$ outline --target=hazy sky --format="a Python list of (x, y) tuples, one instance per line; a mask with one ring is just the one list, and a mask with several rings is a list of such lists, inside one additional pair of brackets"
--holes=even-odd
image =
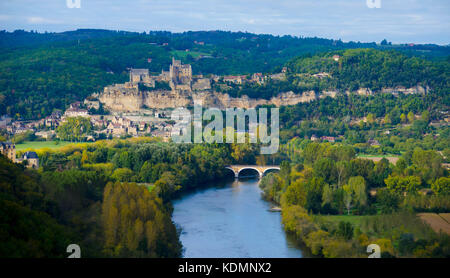
[(289, 34), (299, 36), (309, 36), (358, 41), (380, 41), (384, 38), (395, 43), (402, 42), (450, 44), (450, 0), (380, 0), (382, 8), (369, 8), (365, 0), (157, 0), (80, 0), (82, 8), (68, 8), (65, 0), (0, 0), (0, 29), (12, 30), (19, 29), (45, 31), (63, 31), (81, 28), (96, 28), (135, 31), (165, 30), (178, 32), (188, 30), (220, 30), (243, 31), (280, 35)]

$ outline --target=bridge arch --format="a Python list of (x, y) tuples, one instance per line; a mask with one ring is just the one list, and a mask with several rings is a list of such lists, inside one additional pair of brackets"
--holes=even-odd
[(236, 178), (236, 173), (234, 169), (231, 167), (227, 166), (224, 168), (230, 170), (234, 177)]
[(245, 170), (251, 170), (249, 169), (256, 171), (258, 174), (259, 178), (261, 178), (263, 174), (258, 168), (254, 167), (244, 167), (240, 169), (239, 169), (237, 173), (236, 177), (239, 177), (240, 173)]
[(271, 172), (278, 171), (279, 173), (280, 169), (279, 167), (270, 167), (272, 168), (268, 168), (264, 170), (262, 176), (263, 176)]
[(257, 172), (259, 176), (259, 178), (262, 178), (267, 172), (276, 170), (280, 171), (280, 167), (278, 166), (273, 165), (269, 166), (249, 165), (230, 165), (225, 167), (225, 168), (230, 170), (234, 172), (235, 178), (238, 178), (240, 173), (245, 170), (251, 169)]

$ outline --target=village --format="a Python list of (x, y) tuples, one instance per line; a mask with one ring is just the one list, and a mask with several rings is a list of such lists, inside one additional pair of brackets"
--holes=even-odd
[[(32, 121), (16, 120), (7, 115), (0, 117), (0, 128), (5, 130), (11, 136), (22, 134), (32, 134), (39, 140), (53, 140), (58, 138), (57, 128), (69, 118), (74, 117), (82, 117), (89, 118), (93, 128), (91, 134), (86, 134), (85, 141), (94, 141), (100, 139), (110, 139), (114, 137), (135, 137), (144, 136), (161, 137), (164, 141), (168, 141), (173, 125), (170, 116), (172, 108), (157, 108), (139, 107), (134, 111), (124, 111), (108, 104), (103, 93), (94, 93), (83, 101), (71, 103), (66, 111), (56, 110), (50, 115), (42, 119)], [(227, 83), (242, 84), (246, 82), (254, 82), (262, 85), (268, 78), (285, 79), (286, 67), (280, 74), (266, 75), (257, 72), (250, 76), (244, 75), (211, 76), (207, 78), (200, 75), (192, 75), (192, 67), (188, 64), (183, 64), (178, 60), (173, 59), (169, 71), (162, 70), (161, 75), (151, 76), (148, 69), (129, 69), (129, 82), (122, 84), (116, 84), (105, 87), (105, 92), (119, 90), (126, 94), (147, 89), (152, 90), (159, 83), (167, 84), (169, 88), (164, 89), (167, 93), (174, 92), (187, 92), (211, 90), (211, 82), (221, 82), (225, 87)]]
[[(151, 75), (148, 69), (129, 69), (129, 81), (122, 84), (115, 84), (105, 87), (103, 92), (94, 93), (82, 101), (72, 102), (65, 111), (54, 110), (52, 114), (42, 119), (29, 121), (21, 120), (15, 120), (8, 115), (0, 116), (0, 129), (4, 129), (9, 138), (8, 142), (2, 142), (1, 152), (6, 156), (18, 162), (35, 158), (28, 167), (39, 167), (38, 159), (35, 153), (24, 153), (21, 158), (16, 159), (15, 148), (16, 138), (21, 136), (34, 141), (57, 141), (61, 139), (58, 133), (58, 127), (70, 118), (82, 117), (89, 119), (91, 126), (90, 132), (85, 133), (81, 141), (90, 142), (105, 139), (135, 137), (158, 137), (165, 141), (169, 141), (174, 124), (170, 117), (172, 110), (177, 107), (192, 107), (193, 98), (210, 101), (214, 106), (222, 99), (218, 98), (211, 101), (211, 97), (215, 94), (212, 84), (225, 89), (231, 86), (238, 86), (248, 83), (262, 85), (270, 80), (286, 80), (287, 67), (283, 67), (280, 73), (270, 74), (255, 73), (250, 75), (228, 75), (224, 76), (210, 75), (206, 77), (202, 75), (193, 75), (191, 66), (173, 58), (168, 72), (163, 70), (159, 75)], [(284, 105), (291, 105), (301, 102), (309, 102), (317, 98), (330, 97), (336, 97), (336, 92), (322, 92), (318, 95), (305, 93), (301, 96), (294, 96), (288, 93), (280, 97), (279, 102), (271, 102), (277, 106)], [(246, 108), (268, 103), (255, 100), (251, 103), (247, 98), (229, 100), (221, 102), (227, 107), (235, 107)], [(343, 135), (335, 137), (326, 135), (320, 136), (313, 134), (309, 139), (315, 142), (338, 142), (344, 139)], [(398, 91), (406, 94), (413, 93), (424, 93), (426, 89), (419, 87), (410, 89), (400, 88), (388, 92), (396, 95)], [(352, 120), (350, 125), (357, 125), (361, 122), (367, 122), (367, 117)], [(319, 79), (331, 77), (328, 73), (319, 73), (311, 76)], [(372, 91), (362, 88), (355, 93), (363, 95), (371, 95)], [(374, 148), (381, 144), (376, 140), (370, 140), (366, 143)], [(337, 54), (331, 58), (337, 63), (340, 58)], [(450, 118), (446, 117), (444, 125), (448, 124)], [(439, 126), (443, 123), (430, 123)], [(421, 115), (413, 115), (417, 118)]]

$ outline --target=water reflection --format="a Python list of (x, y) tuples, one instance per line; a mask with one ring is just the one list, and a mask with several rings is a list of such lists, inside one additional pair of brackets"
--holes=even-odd
[(269, 211), (272, 205), (261, 198), (261, 191), (258, 186), (258, 179), (241, 179), (216, 184), (187, 193), (174, 201), (174, 207), (173, 220), (182, 230), (180, 238), (185, 249), (183, 257), (272, 257), (277, 258), (302, 257), (302, 252), (299, 247), (284, 231), (281, 224), (281, 213)]

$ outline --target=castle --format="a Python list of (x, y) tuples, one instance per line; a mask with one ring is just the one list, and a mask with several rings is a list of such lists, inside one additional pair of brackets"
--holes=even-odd
[[(281, 73), (265, 76), (260, 73), (254, 73), (250, 79), (246, 75), (234, 76), (213, 76), (207, 79), (201, 75), (194, 75), (190, 64), (184, 64), (179, 60), (173, 59), (168, 71), (163, 70), (157, 75), (151, 75), (148, 69), (130, 69), (129, 81), (122, 84), (116, 84), (105, 87), (102, 93), (93, 93), (92, 97), (97, 98), (103, 104), (106, 109), (116, 112), (138, 112), (145, 108), (156, 109), (161, 109), (193, 106), (196, 101), (207, 107), (215, 107), (220, 109), (231, 108), (254, 108), (261, 105), (274, 105), (278, 107), (284, 105), (294, 105), (298, 103), (311, 101), (328, 96), (335, 97), (338, 91), (317, 93), (313, 91), (306, 91), (301, 94), (295, 94), (291, 91), (287, 92), (282, 92), (268, 100), (259, 98), (255, 99), (250, 98), (245, 95), (241, 97), (232, 97), (226, 93), (222, 93), (212, 90), (211, 79), (226, 87), (231, 83), (240, 84), (251, 82), (264, 85), (266, 79), (285, 80), (287, 69), (283, 68)], [(372, 92), (362, 91), (357, 94), (368, 94)], [(166, 87), (157, 83), (166, 83)]]
[(192, 68), (190, 64), (183, 65), (180, 60), (176, 60), (172, 57), (172, 63), (170, 67), (170, 87), (174, 90), (180, 89), (181, 90), (189, 90), (189, 92), (192, 88)]
[[(317, 97), (314, 92), (306, 92), (302, 95), (296, 95), (291, 92), (282, 93), (270, 100), (260, 99), (252, 99), (245, 96), (238, 98), (234, 98), (225, 93), (216, 92), (212, 90), (210, 78), (206, 78), (201, 75), (193, 75), (192, 67), (188, 64), (184, 64), (179, 60), (173, 59), (168, 71), (162, 70), (159, 75), (151, 75), (148, 69), (130, 69), (129, 76), (129, 81), (122, 84), (116, 84), (105, 87), (103, 93), (91, 95), (96, 98), (109, 110), (119, 112), (137, 112), (144, 108), (160, 109), (193, 106), (194, 101), (200, 101), (204, 105), (210, 107), (216, 107), (220, 109), (230, 108), (234, 107), (239, 108), (253, 108), (260, 105), (268, 105), (273, 104), (277, 106), (284, 105), (292, 105), (301, 102), (308, 102), (313, 100)], [(253, 79), (263, 83), (262, 75), (255, 74)], [(167, 84), (167, 89), (161, 89), (162, 86), (156, 86), (157, 82), (162, 82)], [(246, 80), (246, 76), (238, 77)], [(230, 80), (234, 82), (233, 75)], [(217, 77), (213, 78), (217, 83)], [(225, 81), (229, 79), (224, 78)]]
[(15, 145), (14, 143), (6, 142), (0, 142), (0, 153), (6, 157), (14, 163), (19, 163), (25, 161), (27, 161), (27, 167), (35, 169), (39, 168), (39, 159), (38, 155), (34, 152), (32, 151), (28, 151), (23, 154), (22, 158), (17, 159), (16, 156), (16, 150)]
[(172, 57), (172, 63), (170, 66), (169, 71), (162, 70), (160, 74), (156, 76), (151, 76), (148, 69), (130, 69), (130, 79), (128, 83), (122, 84), (124, 88), (136, 88), (140, 83), (150, 88), (155, 88), (156, 82), (167, 82), (169, 85), (172, 91), (180, 91), (207, 90), (211, 89), (210, 79), (199, 76), (193, 76), (192, 72), (192, 68), (190, 64), (182, 64), (180, 60), (176, 60)]
[(2, 154), (13, 162), (16, 162), (16, 151), (15, 146), (13, 143), (7, 142), (0, 142), (0, 153)]

